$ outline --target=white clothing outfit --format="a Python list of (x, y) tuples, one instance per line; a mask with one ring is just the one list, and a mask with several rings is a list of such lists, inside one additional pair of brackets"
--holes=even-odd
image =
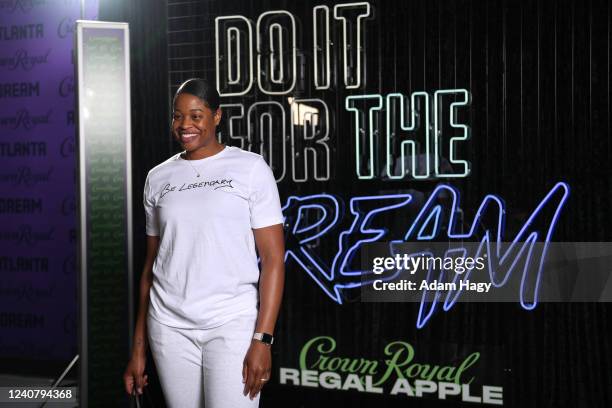
[(145, 184), (144, 199), (147, 235), (160, 236), (158, 253), (153, 266), (153, 283), (150, 295), (150, 313), (158, 322), (174, 327), (203, 329), (218, 326), (239, 314), (256, 309), (258, 300), (257, 282), (260, 277), (252, 228), (260, 228), (284, 222), (275, 179), (271, 169), (260, 155), (227, 145), (221, 152), (201, 160), (184, 160), (177, 154), (149, 171)]
[(252, 401), (248, 395), (243, 395), (242, 371), (243, 361), (251, 341), (251, 337), (255, 329), (257, 314), (255, 313), (239, 315), (222, 325), (211, 329), (181, 329), (164, 325), (149, 316), (148, 321), (148, 333), (150, 346), (166, 401), (166, 405), (170, 408), (255, 408), (259, 405), (259, 392)]
[(226, 401), (234, 401), (234, 397), (252, 403), (249, 398), (242, 395), (242, 363), (253, 333), (257, 314), (259, 270), (252, 229), (284, 223), (276, 182), (271, 169), (260, 155), (227, 145), (221, 152), (201, 160), (184, 160), (178, 153), (149, 171), (145, 184), (144, 195), (147, 235), (160, 237), (158, 253), (153, 266), (153, 278), (148, 315), (150, 343), (163, 389), (171, 407), (196, 407), (203, 381), (207, 408), (224, 406), (249, 407), (258, 405), (231, 405)]

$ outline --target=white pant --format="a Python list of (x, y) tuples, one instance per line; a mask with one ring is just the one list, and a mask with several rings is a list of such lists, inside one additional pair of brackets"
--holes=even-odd
[(252, 400), (243, 394), (242, 370), (244, 358), (249, 347), (256, 323), (257, 313), (256, 308), (252, 313), (243, 314), (220, 326), (209, 329), (181, 329), (167, 326), (150, 317), (147, 319), (149, 343), (166, 402), (169, 408), (255, 408), (259, 406), (259, 394)]

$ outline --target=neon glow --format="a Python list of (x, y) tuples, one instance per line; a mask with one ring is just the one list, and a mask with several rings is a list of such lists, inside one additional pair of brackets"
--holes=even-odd
[[(363, 79), (363, 71), (362, 67), (365, 57), (364, 24), (363, 20), (371, 16), (371, 7), (369, 2), (357, 2), (355, 3), (349, 3), (339, 4), (334, 6), (334, 18), (342, 21), (343, 45), (342, 49), (343, 61), (343, 77), (345, 89), (357, 89), (362, 87)], [(355, 35), (356, 39), (355, 44), (350, 44), (350, 35), (348, 31), (348, 23), (347, 18), (340, 15), (341, 12), (348, 9), (363, 9), (364, 11), (358, 14), (355, 24)], [(351, 76), (350, 69), (350, 67), (355, 66), (356, 73)], [(350, 77), (354, 78), (353, 83), (351, 83)], [(349, 55), (354, 53), (354, 56)]]
[[(312, 8), (312, 58), (302, 58), (309, 53), (298, 50), (298, 30), (302, 28), (293, 14), (285, 10), (265, 11), (252, 19), (239, 15), (215, 17), (215, 47), (217, 87), (221, 97), (243, 96), (253, 90), (254, 81), (261, 93), (271, 97), (286, 95), (293, 100), (292, 92), (296, 91), (298, 76), (310, 71), (297, 63), (312, 63), (314, 90), (328, 90), (338, 85), (348, 91), (365, 87), (366, 38), (366, 20), (374, 18), (374, 9), (368, 1), (334, 4), (331, 18), (332, 6), (319, 5)], [(466, 177), (470, 171), (470, 162), (458, 156), (460, 144), (470, 138), (469, 126), (458, 122), (458, 110), (470, 105), (470, 93), (464, 89), (441, 89), (432, 95), (422, 91), (411, 93), (409, 105), (401, 93), (348, 95), (345, 100), (345, 109), (353, 114), (355, 172), (358, 179), (368, 180), (379, 178), (390, 180)], [(284, 180), (287, 164), (285, 146), (290, 131), (292, 180), (296, 182), (325, 181), (330, 179), (332, 149), (328, 141), (336, 122), (325, 101), (316, 98), (302, 99), (324, 107), (317, 112), (294, 112), (297, 105), (290, 101), (288, 106), (277, 101), (258, 102), (247, 108), (246, 129), (240, 134), (235, 133), (235, 123), (242, 123), (243, 113), (231, 117), (229, 139), (240, 139), (241, 146), (252, 148), (254, 133), (260, 134), (256, 149), (267, 159), (279, 182)], [(256, 104), (276, 104), (282, 111), (282, 120), (276, 120), (276, 112), (261, 113), (254, 125), (251, 114)], [(341, 43), (334, 44), (331, 38), (336, 29), (340, 31)], [(291, 127), (297, 122), (302, 129), (284, 128), (291, 114)], [(455, 98), (449, 107), (442, 104), (450, 98)], [(254, 73), (254, 54), (256, 54), (257, 73)], [(360, 109), (358, 103), (370, 105)], [(225, 104), (231, 108), (238, 104)], [(301, 130), (302, 138), (296, 137)]]
[[(269, 95), (284, 95), (289, 93), (294, 90), (297, 79), (297, 53), (296, 26), (295, 17), (287, 11), (283, 10), (275, 10), (262, 13), (257, 20), (256, 26), (257, 38), (257, 67), (259, 75), (258, 84), (260, 91)], [(289, 30), (291, 43), (288, 46), (291, 52), (290, 69), (291, 76), (289, 80), (285, 80), (284, 67), (284, 45), (282, 32), (283, 28)], [(269, 33), (267, 52), (263, 47), (263, 42), (261, 39), (266, 37), (263, 32), (265, 25), (262, 21), (280, 17), (287, 16), (290, 22), (290, 27), (284, 26), (279, 23), (273, 23), (268, 26)], [(270, 86), (271, 89), (266, 89), (265, 85), (273, 85), (271, 84), (281, 85), (280, 88)], [(263, 60), (269, 56), (269, 60), (266, 65)], [(273, 68), (278, 65), (278, 72)], [(269, 84), (266, 78), (270, 78)]]
[[(331, 47), (329, 21), (329, 7), (322, 5), (313, 8), (313, 39), (314, 79), (315, 88), (319, 90), (330, 89), (331, 67), (330, 51)], [(322, 47), (319, 42), (319, 31), (318, 16), (323, 15), (324, 21), (323, 27), (324, 29), (324, 38)], [(320, 49), (324, 49), (324, 59), (323, 63), (324, 69), (321, 73), (324, 73), (322, 80), (319, 76), (319, 59)]]
[[(407, 114), (404, 105), (404, 96), (399, 93), (393, 93), (386, 96), (386, 165), (387, 177), (394, 179), (401, 179), (410, 174), (416, 179), (425, 179), (430, 177), (430, 162), (429, 158), (430, 146), (430, 140), (429, 95), (425, 92), (415, 92), (411, 94), (410, 113), (410, 121), (405, 117)], [(401, 141), (399, 151), (400, 174), (396, 174), (393, 170), (394, 164), (394, 157), (391, 153), (394, 138), (400, 138), (394, 126), (398, 120), (393, 113), (399, 110), (399, 128), (404, 132), (414, 133), (420, 129), (425, 132), (424, 141), (424, 150), (422, 154), (425, 159), (425, 174), (420, 174), (416, 173), (419, 166), (418, 160), (420, 151), (419, 147), (420, 143), (416, 140), (409, 139)], [(406, 169), (405, 151), (408, 150), (411, 161), (410, 173)], [(422, 104), (417, 103), (417, 98), (424, 100)], [(394, 100), (397, 100), (398, 107), (394, 109)]]
[[(470, 229), (467, 233), (458, 233), (455, 216), (459, 205), (459, 192), (451, 186), (443, 185), (436, 188), (403, 239), (407, 241), (414, 238), (418, 240), (428, 240), (432, 238), (421, 236), (422, 226), (417, 234), (413, 234), (425, 217), (424, 225), (428, 224), (430, 218), (435, 217), (437, 224), (440, 216), (439, 206), (434, 204), (440, 195), (448, 194), (452, 195), (452, 200), (447, 231), (449, 240), (455, 240), (459, 241), (473, 237), (478, 224), (487, 211), (493, 211), (497, 216), (498, 222), (493, 230), (487, 229), (481, 241), (475, 256), (480, 256), (484, 246), (488, 260), (488, 267), (490, 282), (496, 287), (500, 287), (505, 284), (523, 257), (525, 257), (524, 266), (522, 273), (520, 291), (520, 305), (527, 310), (531, 310), (536, 307), (541, 279), (542, 269), (551, 237), (563, 207), (569, 195), (569, 186), (565, 183), (559, 182), (553, 188), (538, 205), (523, 225), (521, 229), (514, 238), (509, 248), (501, 255), (501, 250), (505, 221), (505, 205), (501, 199), (493, 195), (486, 195), (477, 211)], [(554, 210), (554, 215), (546, 231), (532, 231), (533, 225), (543, 211), (551, 206)], [(431, 316), (439, 297), (435, 296), (433, 301), (429, 305), (429, 312), (423, 315), (427, 303), (422, 299), (417, 327), (422, 327)], [(544, 242), (544, 246), (539, 256), (538, 269), (533, 277), (528, 269), (536, 242)], [(449, 310), (457, 300), (462, 290), (458, 290), (453, 297), (449, 294), (444, 304), (444, 311)], [(534, 290), (531, 304), (526, 299), (526, 282), (530, 277), (533, 281)], [(493, 235), (495, 240), (495, 251), (491, 251), (490, 244)], [(500, 270), (505, 272), (501, 281), (496, 280)], [(462, 276), (463, 280), (467, 280), (472, 272), (468, 271)], [(493, 210), (488, 209), (493, 206)]]
[[(470, 128), (466, 125), (457, 123), (456, 118), (456, 109), (464, 106), (468, 106), (471, 102), (471, 97), (469, 92), (464, 89), (451, 89), (447, 90), (437, 90), (434, 95), (435, 108), (434, 112), (435, 168), (436, 177), (465, 177), (469, 175), (470, 171), (470, 164), (468, 161), (457, 159), (455, 153), (456, 143), (461, 141), (468, 140), (470, 136)], [(441, 100), (443, 95), (452, 95), (459, 94), (463, 97), (461, 101), (451, 103), (449, 116), (450, 128), (462, 129), (462, 136), (457, 136), (449, 138), (449, 160), (450, 164), (460, 166), (463, 170), (458, 173), (452, 172), (446, 173), (441, 171), (440, 166), (440, 157), (442, 157), (441, 146), (442, 131), (440, 127), (441, 123), (440, 117), (443, 111), (441, 107)]]
[[(490, 194), (483, 199), (467, 232), (457, 232), (456, 214), (459, 213), (460, 196), (458, 191), (450, 185), (440, 185), (432, 193), (401, 239), (390, 235), (385, 227), (376, 227), (377, 216), (384, 212), (396, 210), (409, 210), (414, 197), (410, 194), (352, 197), (349, 206), (352, 223), (347, 229), (339, 233), (336, 253), (330, 263), (321, 260), (314, 251), (302, 244), (325, 237), (337, 224), (340, 220), (338, 199), (328, 194), (320, 194), (302, 197), (290, 196), (283, 210), (289, 232), (294, 238), (287, 241), (297, 243), (287, 248), (285, 260), (293, 259), (333, 301), (342, 304), (342, 290), (363, 286), (372, 282), (362, 277), (373, 272), (366, 270), (351, 270), (351, 262), (364, 244), (372, 242), (389, 241), (392, 254), (394, 245), (412, 240), (427, 241), (443, 238), (456, 245), (446, 253), (461, 251), (463, 241), (473, 238), (485, 215), (497, 216), (497, 225), (486, 229), (475, 256), (480, 256), (484, 250), (487, 254), (489, 279), (495, 288), (505, 285), (512, 273), (521, 273), (520, 304), (525, 310), (533, 310), (537, 305), (543, 267), (549, 243), (569, 194), (569, 185), (560, 181), (541, 200), (513, 239), (509, 248), (502, 252), (501, 244), (504, 240), (506, 209), (502, 199)], [(416, 323), (417, 328), (423, 328), (433, 315), (440, 300), (440, 292), (434, 291), (432, 300), (427, 300), (430, 291), (423, 291)], [(457, 300), (461, 290), (448, 294), (443, 305), (444, 312), (450, 310)], [(303, 222), (306, 211), (317, 207), (319, 218), (310, 225)], [(447, 213), (443, 218), (443, 207), (438, 204), (440, 197), (449, 195), (453, 198)], [(533, 251), (536, 242), (544, 242), (543, 250), (538, 254)], [(462, 275), (456, 275), (455, 279), (469, 279), (471, 269)], [(553, 216), (548, 222), (543, 215), (547, 210), (552, 211)], [(382, 279), (389, 280), (397, 276), (400, 271), (395, 271)], [(533, 271), (530, 267), (532, 258), (537, 261), (537, 270)], [(373, 203), (377, 207), (367, 211), (362, 208)], [(447, 220), (446, 228), (442, 228), (442, 219)], [(540, 222), (544, 227), (536, 228), (536, 221)], [(433, 277), (430, 269), (426, 279)], [(532, 293), (527, 293), (528, 286), (533, 288)]]
[[(377, 132), (376, 127), (376, 112), (382, 109), (383, 103), (383, 99), (381, 95), (375, 94), (366, 95), (350, 96), (345, 99), (345, 107), (347, 111), (354, 112), (355, 157), (356, 173), (359, 179), (372, 179), (375, 177), (374, 166), (374, 139)], [(374, 100), (376, 104), (368, 107), (367, 116), (356, 107), (354, 101), (369, 99)], [(364, 139), (365, 139), (367, 166), (367, 173), (363, 174), (361, 162), (362, 154), (362, 147), (361, 134), (365, 134)], [(364, 128), (367, 128), (367, 134), (364, 129)]]
[[(256, 46), (258, 75), (257, 81), (260, 91), (269, 95), (286, 95), (294, 90), (297, 79), (297, 33), (298, 27), (295, 16), (286, 10), (273, 10), (264, 12), (258, 16), (254, 33), (250, 18), (240, 15), (223, 16), (215, 18), (215, 53), (218, 91), (222, 97), (243, 95), (249, 92), (254, 81), (253, 68), (253, 34), (256, 35)], [(373, 17), (373, 10), (369, 2), (356, 2), (333, 5), (333, 18), (341, 27), (342, 34), (341, 55), (342, 76), (345, 89), (358, 89), (364, 87), (365, 41), (365, 20)], [(315, 89), (330, 89), (332, 73), (331, 62), (331, 48), (333, 44), (330, 38), (330, 9), (327, 5), (314, 6), (312, 13), (314, 79)], [(243, 70), (241, 59), (248, 59), (248, 82), (241, 83)], [(246, 24), (246, 30), (240, 30), (238, 25)], [(222, 60), (226, 65), (224, 70), (221, 66)], [(356, 9), (357, 13), (347, 13)], [(286, 54), (291, 56), (285, 61)], [(284, 33), (288, 33), (286, 41)], [(223, 71), (223, 79), (219, 76)], [(246, 41), (241, 39), (246, 36)]]
[[(228, 84), (234, 85), (240, 83), (240, 76), (241, 72), (240, 67), (240, 31), (235, 27), (230, 27), (227, 31), (227, 41), (228, 53), (227, 72)], [(233, 68), (233, 64), (231, 63), (235, 60), (237, 63), (237, 67), (236, 72), (234, 78)], [(236, 50), (235, 57), (233, 51), (232, 44), (235, 40), (236, 45), (235, 46)]]
[[(256, 102), (250, 106), (247, 113), (248, 133), (248, 150), (256, 152), (263, 155), (274, 172), (277, 183), (284, 179), (286, 171), (286, 140), (285, 136), (286, 126), (286, 119), (285, 112), (282, 105), (275, 101), (267, 101), (263, 102)], [(274, 140), (281, 140), (281, 145), (279, 149), (274, 150)]]
[[(469, 91), (462, 89), (451, 89), (449, 90), (439, 90), (434, 93), (434, 122), (430, 121), (430, 111), (429, 95), (425, 92), (415, 92), (411, 94), (410, 114), (411, 120), (407, 122), (403, 95), (399, 93), (391, 93), (386, 96), (384, 109), (386, 114), (385, 155), (385, 174), (391, 179), (401, 179), (409, 176), (415, 179), (427, 179), (432, 177), (431, 168), (435, 168), (435, 177), (465, 177), (469, 175), (470, 163), (457, 157), (455, 144), (469, 138), (469, 126), (457, 123), (456, 110), (469, 104), (470, 98)], [(376, 177), (374, 169), (378, 167), (375, 161), (375, 151), (378, 117), (378, 111), (383, 110), (383, 96), (378, 93), (345, 97), (345, 110), (354, 113), (354, 123), (356, 174), (359, 179), (372, 179)], [(445, 141), (441, 132), (442, 102), (442, 95), (459, 94), (463, 97), (463, 101), (450, 103), (449, 119), (450, 127), (462, 130), (462, 136), (454, 136)], [(394, 171), (395, 160), (391, 152), (395, 137), (399, 137), (394, 129), (398, 120), (400, 129), (405, 132), (415, 132), (420, 129), (426, 134), (421, 143), (409, 139), (401, 141), (399, 159), (400, 174)], [(460, 171), (441, 172), (442, 146), (443, 142), (449, 145), (449, 164), (462, 167)], [(376, 105), (361, 109), (355, 105), (357, 100), (376, 100)], [(432, 155), (430, 146), (430, 127), (434, 128), (434, 151)], [(405, 150), (409, 150), (411, 172), (406, 170)], [(418, 173), (414, 170), (425, 167), (425, 173)], [(399, 104), (399, 116), (395, 113)], [(421, 105), (418, 100), (425, 100)], [(425, 146), (419, 150), (419, 145)], [(365, 159), (365, 165), (361, 164)], [(419, 160), (423, 161), (424, 167)]]
[[(315, 98), (309, 99), (291, 99), (291, 149), (292, 177), (294, 182), (303, 182), (308, 181), (309, 169), (312, 169), (314, 173), (314, 179), (318, 181), (324, 181), (330, 179), (331, 157), (330, 148), (328, 144), (329, 136), (329, 109), (327, 105), (323, 100)], [(296, 137), (296, 128), (302, 128), (302, 138), (299, 139), (300, 144), (298, 145), (298, 141)], [(323, 155), (324, 168), (319, 170), (318, 161), (319, 155)], [(303, 171), (298, 171), (297, 166), (299, 160), (303, 161)], [(305, 146), (298, 150), (298, 146), (303, 145)], [(312, 162), (312, 166), (308, 165)]]
[[(253, 54), (252, 25), (249, 19), (240, 15), (229, 15), (215, 18), (215, 42), (216, 84), (220, 97), (239, 96), (247, 94), (251, 90), (253, 83)], [(235, 54), (233, 51), (230, 32), (240, 33), (240, 29), (231, 25), (239, 23), (246, 24), (247, 32), (248, 71), (247, 81), (241, 81), (243, 69), (240, 56), (241, 50), (240, 34), (236, 36), (236, 49)], [(232, 77), (233, 55), (236, 55), (236, 77)], [(222, 70), (221, 63), (222, 60), (227, 60), (227, 70)], [(227, 77), (221, 78), (221, 72), (226, 72)], [(226, 38), (225, 44), (220, 43), (222, 38)], [(221, 30), (227, 31), (224, 37)]]
[[(236, 103), (234, 104), (220, 104), (220, 108), (222, 109), (223, 115), (228, 124), (228, 138), (234, 141), (238, 141), (241, 149), (248, 150), (248, 136), (245, 134), (239, 135), (237, 130), (238, 126), (236, 122), (240, 123), (244, 117), (244, 105), (240, 103)], [(219, 132), (218, 137), (219, 143), (223, 142), (223, 134)], [(235, 110), (239, 112), (238, 114), (234, 114)]]
[[(323, 100), (315, 98), (297, 99), (289, 97), (290, 111), (286, 110), (281, 103), (275, 101), (257, 102), (250, 106), (245, 117), (245, 105), (241, 103), (229, 103), (221, 104), (225, 124), (218, 136), (220, 142), (224, 141), (239, 145), (242, 149), (256, 152), (262, 154), (273, 168), (277, 182), (284, 180), (286, 174), (287, 160), (291, 161), (292, 180), (296, 182), (305, 182), (313, 178), (317, 181), (329, 180), (331, 168), (331, 149), (329, 145), (330, 123), (329, 107)], [(286, 136), (290, 131), (290, 158), (286, 158)], [(289, 124), (286, 115), (291, 115)]]

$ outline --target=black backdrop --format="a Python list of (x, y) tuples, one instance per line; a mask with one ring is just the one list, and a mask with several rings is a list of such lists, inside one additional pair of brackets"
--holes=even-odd
[[(472, 127), (472, 140), (463, 153), (472, 163), (472, 174), (466, 179), (451, 182), (462, 191), (465, 208), (474, 209), (486, 193), (503, 195), (509, 210), (509, 232), (518, 227), (556, 181), (566, 181), (571, 187), (571, 196), (552, 240), (557, 241), (610, 241), (612, 220), (610, 112), (610, 5), (604, 1), (565, 2), (545, 1), (372, 1), (377, 19), (367, 23), (367, 92), (380, 94), (462, 87), (473, 93), (466, 121)], [(603, 407), (612, 405), (612, 353), (609, 346), (611, 307), (605, 303), (541, 304), (532, 312), (523, 311), (518, 304), (458, 304), (449, 312), (436, 315), (424, 329), (415, 329), (416, 304), (366, 304), (355, 300), (355, 293), (346, 293), (343, 306), (330, 301), (306, 274), (288, 263), (285, 298), (278, 326), (274, 378), (263, 393), (262, 406), (343, 406), (459, 406), (436, 400), (382, 397), (352, 392), (337, 392), (277, 385), (277, 366), (297, 367), (297, 355), (304, 341), (319, 334), (335, 337), (343, 355), (380, 358), (382, 347), (394, 338), (412, 343), (423, 361), (448, 361), (447, 356), (482, 351), (481, 365), (489, 367), (481, 374), (494, 376), (490, 382), (503, 385), (506, 407)], [(179, 149), (169, 138), (168, 125), (170, 92), (181, 81), (193, 76), (214, 77), (214, 17), (239, 13), (253, 20), (265, 10), (285, 9), (307, 22), (314, 5), (335, 3), (272, 1), (114, 1), (101, 1), (100, 20), (129, 21), (132, 41), (132, 107), (135, 197), (140, 197), (146, 171)], [(353, 142), (348, 135), (349, 117), (342, 109), (345, 93), (324, 91), (307, 95), (319, 96), (338, 109), (332, 134), (334, 162), (330, 182), (278, 183), (282, 201), (290, 193), (301, 195), (328, 192), (344, 197), (410, 189), (432, 190), (432, 182), (405, 181), (399, 184), (357, 180), (350, 154), (343, 156), (343, 145)], [(136, 237), (144, 235), (143, 210), (135, 199)], [(145, 239), (135, 241), (136, 270), (141, 269)], [(251, 102), (267, 99), (253, 91), (246, 98), (226, 100)], [(305, 49), (310, 44), (309, 29), (298, 35)]]

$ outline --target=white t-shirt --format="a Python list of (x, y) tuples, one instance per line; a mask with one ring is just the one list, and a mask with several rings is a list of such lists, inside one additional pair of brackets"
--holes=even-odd
[(146, 234), (152, 236), (160, 236), (159, 250), (153, 266), (153, 283), (151, 288), (149, 312), (152, 317), (166, 325), (183, 328), (211, 328), (222, 324), (236, 315), (256, 310), (258, 302), (258, 289), (259, 270), (252, 228), (260, 228), (284, 222), (276, 183), (271, 169), (260, 155), (227, 145), (221, 152), (201, 160), (184, 160), (178, 153), (149, 171), (144, 187), (144, 203), (146, 214)]

